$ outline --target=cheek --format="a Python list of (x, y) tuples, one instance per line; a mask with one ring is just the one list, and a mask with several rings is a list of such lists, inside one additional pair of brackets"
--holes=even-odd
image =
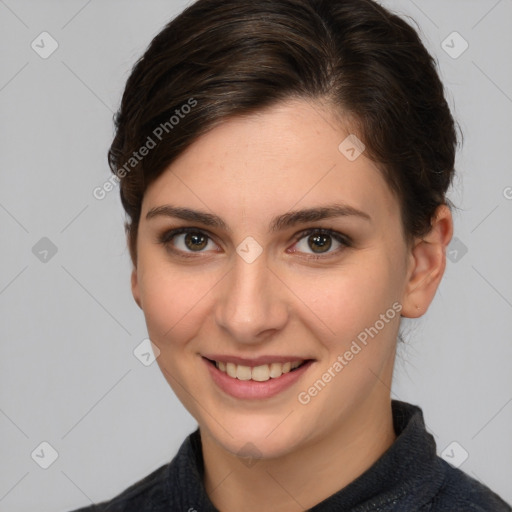
[(330, 348), (341, 348), (352, 341), (363, 331), (371, 326), (400, 298), (398, 277), (392, 268), (382, 266), (376, 256), (372, 258), (366, 258), (365, 263), (352, 264), (325, 272), (312, 273), (308, 275), (303, 273), (287, 276), (290, 287), (305, 306), (310, 312), (308, 316), (310, 327)]
[[(383, 268), (377, 265), (366, 265), (359, 268), (345, 268), (313, 280), (297, 279), (295, 291), (315, 315), (309, 315), (308, 329), (323, 347), (324, 357), (315, 374), (301, 391), (307, 394), (314, 387), (312, 397), (316, 396), (317, 382), (333, 382), (315, 403), (320, 408), (327, 402), (343, 404), (346, 396), (350, 395), (353, 400), (363, 400), (365, 396), (379, 380), (392, 360), (400, 322), (400, 306), (397, 282), (397, 277), (392, 268)], [(301, 317), (304, 326), (306, 316)], [(344, 408), (339, 408), (338, 413), (342, 413)]]
[(161, 351), (170, 351), (178, 345), (184, 344), (189, 339), (200, 329), (206, 315), (205, 307), (208, 303), (209, 294), (213, 289), (221, 276), (203, 273), (196, 269), (186, 270), (177, 270), (171, 266), (155, 262), (155, 264), (148, 266), (151, 270), (145, 273), (139, 283), (140, 292), (149, 335), (153, 342), (157, 344)]

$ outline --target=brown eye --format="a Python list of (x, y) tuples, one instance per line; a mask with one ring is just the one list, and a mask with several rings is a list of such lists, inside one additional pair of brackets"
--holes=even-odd
[(321, 253), (326, 252), (331, 248), (332, 244), (332, 238), (330, 235), (322, 234), (316, 234), (308, 236), (308, 245), (313, 252), (317, 253)]
[(208, 242), (208, 237), (201, 233), (186, 233), (184, 241), (186, 247), (192, 251), (199, 251), (203, 249), (207, 246)]
[(312, 228), (301, 233), (291, 252), (303, 253), (309, 257), (317, 258), (330, 256), (340, 252), (347, 248), (352, 246), (351, 240), (348, 236), (333, 230), (322, 228)]
[(172, 251), (185, 254), (200, 253), (211, 251), (215, 251), (219, 248), (208, 234), (199, 230), (186, 227), (171, 230), (160, 235), (159, 240), (158, 241), (167, 248)]

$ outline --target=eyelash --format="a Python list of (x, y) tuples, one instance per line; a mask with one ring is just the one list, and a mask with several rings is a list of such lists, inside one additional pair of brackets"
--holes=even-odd
[[(352, 246), (352, 241), (349, 237), (331, 229), (321, 228), (309, 228), (297, 234), (295, 237), (294, 245), (304, 238), (314, 234), (331, 236), (335, 240), (341, 244), (341, 247), (333, 251), (323, 254), (313, 255), (315, 254), (308, 254), (302, 257), (308, 260), (314, 260), (325, 259), (339, 253), (344, 249)], [(158, 242), (174, 253), (184, 258), (196, 258), (200, 255), (202, 251), (196, 253), (190, 252), (186, 252), (173, 248), (170, 243), (177, 235), (191, 233), (205, 235), (208, 239), (214, 241), (208, 232), (198, 228), (185, 227), (168, 230), (158, 237)]]

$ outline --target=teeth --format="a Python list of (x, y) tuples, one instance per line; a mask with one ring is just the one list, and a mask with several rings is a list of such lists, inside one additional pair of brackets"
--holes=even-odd
[(215, 363), (218, 369), (226, 373), (231, 377), (241, 380), (252, 380), (261, 382), (269, 380), (271, 378), (279, 378), (283, 373), (287, 373), (301, 365), (304, 361), (287, 362), (282, 364), (280, 363), (274, 363), (261, 365), (253, 368), (242, 365), (237, 365), (231, 362), (225, 363), (217, 360)]
[(250, 380), (251, 378), (251, 368), (246, 366), (238, 365), (236, 367), (236, 378), (240, 380)]

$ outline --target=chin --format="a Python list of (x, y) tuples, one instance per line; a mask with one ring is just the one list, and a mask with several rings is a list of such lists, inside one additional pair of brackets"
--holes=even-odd
[(287, 420), (283, 421), (284, 416), (278, 419), (271, 417), (263, 418), (259, 414), (255, 421), (249, 417), (244, 421), (241, 417), (239, 421), (229, 423), (230, 427), (225, 430), (220, 425), (214, 425), (212, 430), (208, 428), (208, 430), (218, 444), (226, 451), (238, 457), (256, 459), (260, 458), (269, 459), (282, 457), (293, 451), (299, 442), (300, 431), (293, 432), (294, 428)]

